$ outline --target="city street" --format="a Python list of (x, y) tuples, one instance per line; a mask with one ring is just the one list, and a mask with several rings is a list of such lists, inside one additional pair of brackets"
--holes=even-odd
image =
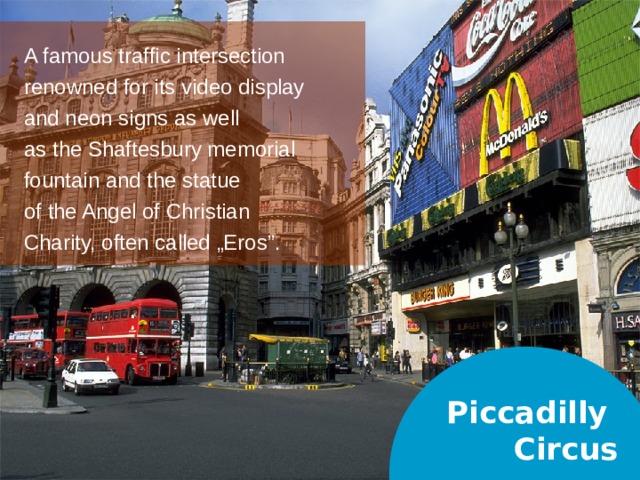
[(70, 393), (59, 394), (87, 408), (88, 413), (76, 415), (46, 415), (2, 414), (0, 470), (4, 479), (220, 479), (388, 479), (388, 463), (395, 430), (412, 399), (421, 391), (415, 386), (387, 381), (360, 383), (360, 377), (355, 374), (340, 376), (339, 380), (354, 383), (342, 388), (311, 390), (244, 390), (206, 387), (201, 384), (181, 382), (176, 386), (122, 386), (119, 395), (91, 395), (77, 397)]

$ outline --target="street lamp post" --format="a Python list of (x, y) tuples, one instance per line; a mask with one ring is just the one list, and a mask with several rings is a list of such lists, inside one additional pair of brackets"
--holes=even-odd
[(517, 215), (512, 211), (510, 202), (509, 201), (507, 211), (503, 216), (505, 232), (503, 228), (503, 221), (499, 221), (497, 230), (494, 235), (495, 242), (507, 253), (510, 263), (509, 277), (511, 282), (512, 302), (512, 322), (513, 346), (520, 346), (519, 317), (519, 313), (517, 293), (517, 281), (518, 273), (516, 267), (516, 256), (520, 251), (529, 232), (528, 226), (524, 223), (524, 219), (522, 213), (519, 217), (518, 223), (516, 224)]

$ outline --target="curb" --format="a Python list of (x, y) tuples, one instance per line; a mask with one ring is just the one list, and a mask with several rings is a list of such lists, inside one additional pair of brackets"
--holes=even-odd
[(250, 385), (238, 383), (224, 382), (221, 379), (200, 384), (200, 387), (207, 388), (222, 388), (240, 390), (283, 390), (287, 389), (294, 390), (318, 390), (338, 388), (343, 388), (350, 385), (350, 384), (339, 382), (324, 384), (297, 384), (293, 385), (289, 384), (267, 385)]

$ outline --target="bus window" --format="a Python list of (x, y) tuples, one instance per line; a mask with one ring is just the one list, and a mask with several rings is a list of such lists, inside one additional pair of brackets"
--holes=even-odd
[(141, 310), (141, 318), (145, 319), (146, 318), (158, 318), (158, 310), (157, 308), (153, 308), (143, 307)]
[(136, 307), (129, 309), (129, 317), (132, 318), (137, 318), (138, 316), (138, 308)]
[(114, 310), (116, 311), (112, 311), (112, 318), (115, 319), (120, 319), (120, 311), (118, 310)]
[(136, 353), (137, 340), (128, 340), (128, 348), (127, 352), (130, 353)]
[(160, 309), (160, 318), (167, 319), (173, 319), (177, 318), (177, 310), (173, 309)]
[(158, 345), (158, 355), (161, 356), (169, 356), (171, 352), (171, 340), (159, 340)]

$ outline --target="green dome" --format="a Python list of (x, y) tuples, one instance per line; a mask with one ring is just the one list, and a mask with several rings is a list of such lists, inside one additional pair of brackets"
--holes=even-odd
[(182, 15), (182, 11), (179, 7), (180, 2), (176, 2), (176, 6), (173, 10), (173, 14), (169, 14), (154, 16), (140, 21), (130, 28), (129, 33), (136, 36), (147, 34), (160, 35), (178, 35), (191, 38), (203, 43), (208, 44), (212, 41), (208, 29), (199, 23)]

